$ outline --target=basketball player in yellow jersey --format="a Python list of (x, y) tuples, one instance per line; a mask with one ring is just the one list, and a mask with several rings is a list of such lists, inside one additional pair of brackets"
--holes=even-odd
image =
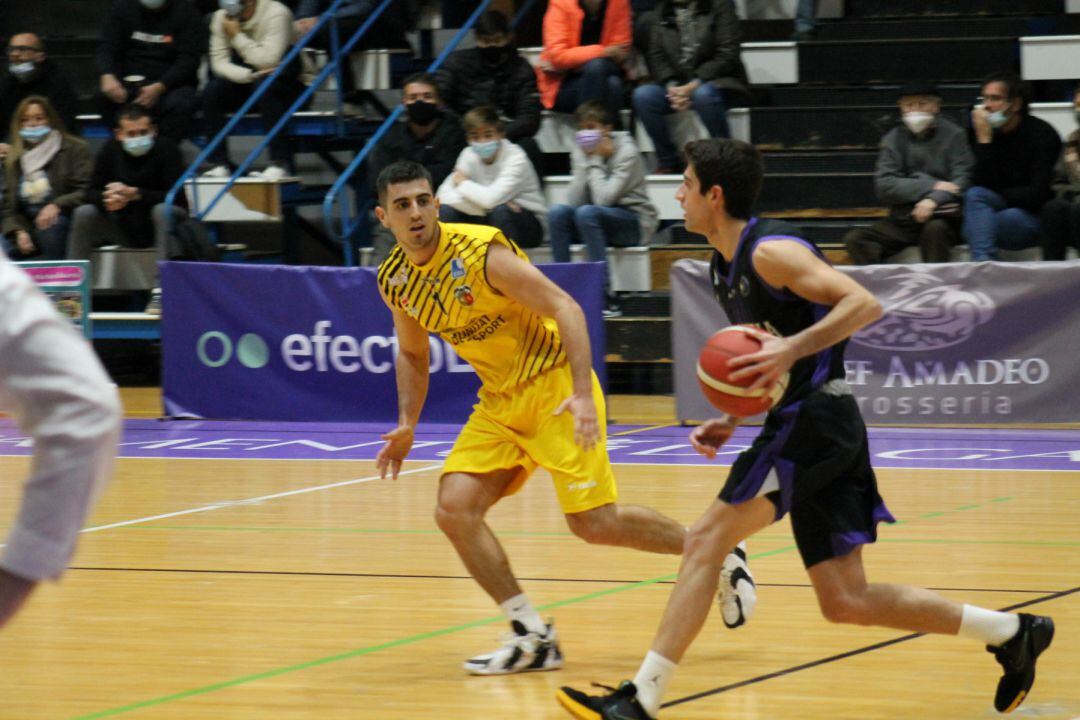
[[(649, 508), (616, 504), (616, 487), (605, 444), (604, 398), (594, 373), (584, 314), (576, 302), (529, 263), (519, 248), (492, 226), (438, 223), (438, 206), (427, 170), (413, 162), (396, 162), (379, 173), (377, 218), (394, 233), (397, 244), (378, 270), (379, 290), (392, 312), (398, 341), (396, 371), (399, 405), (399, 426), (382, 437), (387, 441), (375, 460), (381, 474), (396, 477), (411, 447), (428, 388), (428, 331), (437, 333), (474, 367), (482, 382), (479, 401), (446, 460), (439, 486), (436, 519), (473, 577), (504, 611), (514, 631), (502, 648), (468, 659), (464, 668), (472, 674), (487, 675), (558, 669), (563, 663), (554, 628), (543, 621), (516, 581), (504, 550), (485, 521), (486, 512), (502, 497), (516, 493), (538, 465), (549, 471), (570, 530), (588, 542), (631, 547), (658, 553), (681, 554), (686, 533), (685, 527)], [(729, 601), (749, 613), (753, 581), (735, 584), (744, 594)]]

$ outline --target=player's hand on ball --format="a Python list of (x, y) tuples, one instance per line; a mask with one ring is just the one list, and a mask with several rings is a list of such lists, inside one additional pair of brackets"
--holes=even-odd
[(384, 480), (389, 469), (392, 479), (397, 480), (403, 461), (410, 451), (414, 438), (414, 429), (407, 425), (400, 425), (396, 428), (380, 437), (387, 442), (376, 456), (376, 466), (380, 473), (380, 478)]
[(600, 435), (596, 408), (591, 396), (580, 396), (575, 394), (563, 401), (554, 412), (556, 416), (567, 410), (571, 413), (574, 421), (574, 441), (583, 448), (589, 450), (597, 443)]
[(753, 390), (761, 388), (769, 389), (788, 372), (798, 358), (791, 343), (786, 339), (752, 327), (744, 327), (744, 332), (760, 340), (763, 346), (757, 352), (732, 358), (728, 362), (728, 367), (735, 370), (729, 377), (734, 381), (751, 376), (758, 375), (757, 379), (746, 389)]
[(710, 459), (714, 459), (718, 451), (730, 438), (737, 426), (737, 420), (728, 417), (709, 420), (697, 427), (690, 433), (689, 438), (692, 447), (700, 454)]

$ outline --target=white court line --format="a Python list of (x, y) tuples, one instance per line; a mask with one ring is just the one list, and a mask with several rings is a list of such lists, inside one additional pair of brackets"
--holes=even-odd
[[(236, 501), (225, 501), (201, 507), (184, 510), (86, 528), (79, 533), (87, 533), (150, 522), (162, 519), (198, 513), (245, 504), (252, 504), (264, 501), (357, 484), (379, 480), (380, 476), (372, 476), (328, 484), (303, 488)], [(430, 471), (442, 467), (442, 463), (399, 472), (399, 476)], [(0, 544), (0, 549), (6, 546)]]

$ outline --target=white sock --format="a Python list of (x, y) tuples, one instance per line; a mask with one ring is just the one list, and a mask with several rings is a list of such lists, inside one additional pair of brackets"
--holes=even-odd
[(1000, 646), (1015, 636), (1019, 629), (1019, 616), (1014, 614), (995, 611), (965, 604), (962, 611), (962, 621), (957, 635), (980, 641), (992, 646)]
[(509, 620), (521, 622), (528, 631), (535, 632), (541, 635), (546, 634), (547, 626), (525, 594), (521, 593), (501, 603), (500, 606)]
[(644, 709), (653, 718), (657, 717), (662, 697), (666, 690), (667, 685), (674, 674), (677, 664), (650, 649), (633, 681), (637, 689), (637, 698)]

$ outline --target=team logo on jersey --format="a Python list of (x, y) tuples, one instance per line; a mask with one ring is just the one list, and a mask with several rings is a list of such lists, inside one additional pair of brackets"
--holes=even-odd
[(464, 277), (466, 273), (463, 261), (459, 258), (454, 257), (451, 261), (451, 272), (452, 278), (457, 279)]
[(396, 287), (404, 285), (407, 283), (409, 278), (407, 270), (401, 268), (395, 275), (388, 279), (387, 284), (390, 287)]
[(402, 297), (400, 300), (400, 304), (402, 308), (410, 317), (417, 318), (419, 314), (419, 309), (415, 307), (410, 304), (408, 298)]
[(473, 306), (475, 299), (470, 286), (466, 284), (463, 284), (455, 289), (454, 294), (458, 302), (465, 306)]

